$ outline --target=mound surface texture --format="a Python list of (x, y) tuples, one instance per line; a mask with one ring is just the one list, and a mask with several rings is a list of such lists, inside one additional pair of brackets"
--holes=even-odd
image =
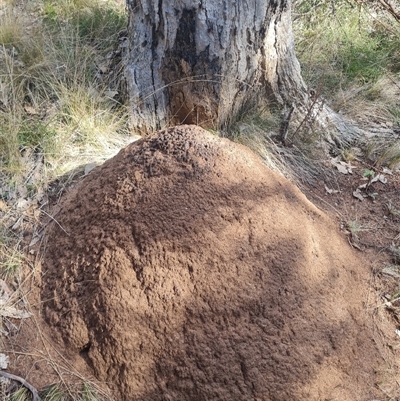
[(130, 145), (89, 175), (64, 199), (56, 223), (51, 226), (44, 263), (42, 296), (46, 318), (72, 350), (80, 354), (94, 370), (97, 377), (109, 384), (118, 400), (178, 400), (258, 401), (365, 400), (374, 398), (375, 370), (381, 362), (363, 304), (366, 294), (368, 273), (328, 218), (309, 202), (296, 187), (281, 176), (272, 172), (250, 151), (225, 139), (218, 138), (197, 127), (183, 126), (162, 131)]

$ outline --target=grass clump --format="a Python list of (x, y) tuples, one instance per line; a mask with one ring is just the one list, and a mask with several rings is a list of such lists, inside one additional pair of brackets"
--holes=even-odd
[(358, 236), (362, 230), (362, 225), (356, 220), (349, 220), (346, 225), (351, 234), (355, 236)]
[(58, 29), (60, 25), (69, 24), (73, 30), (75, 29), (79, 37), (87, 42), (99, 48), (105, 48), (112, 44), (115, 37), (115, 33), (126, 27), (126, 16), (121, 7), (122, 2), (110, 1), (105, 1), (101, 3), (95, 0), (62, 0), (58, 1), (50, 0), (45, 0), (43, 4), (43, 11), (47, 25), (54, 29)]
[(356, 7), (354, 3), (345, 1), (338, 1), (334, 2), (321, 0), (323, 1), (300, 1), (296, 2), (295, 36), (297, 40), (297, 54), (302, 64), (304, 77), (313, 87), (320, 88), (324, 94), (331, 96), (341, 88), (345, 88), (355, 83), (362, 84), (375, 82), (387, 73), (396, 74), (400, 72), (400, 28), (384, 14), (373, 8), (363, 7)]
[[(26, 148), (32, 148), (44, 155), (45, 164), (53, 175), (71, 168), (72, 157), (76, 164), (83, 164), (99, 157), (104, 160), (129, 141), (128, 118), (125, 108), (107, 95), (107, 88), (99, 83), (99, 71), (98, 64), (107, 62), (106, 56), (113, 50), (119, 32), (126, 24), (125, 8), (122, 0), (111, 0), (99, 2), (94, 0), (41, 0), (32, 5), (26, 4), (23, 12), (16, 13), (10, 5), (0, 16), (0, 171), (14, 174), (24, 168), (21, 162), (21, 151)], [(42, 19), (26, 22), (30, 12), (41, 15)]]
[[(334, 1), (322, 0), (299, 0), (294, 2), (294, 27), (296, 43), (296, 51), (302, 67), (303, 76), (310, 88), (327, 101), (334, 110), (354, 120), (358, 126), (368, 131), (375, 128), (392, 127), (394, 132), (400, 131), (400, 105), (398, 100), (400, 96), (400, 25), (388, 12), (381, 8), (379, 2), (352, 2), (345, 0)], [(365, 149), (366, 156), (378, 164), (385, 164), (394, 168), (400, 161), (400, 150), (398, 140), (395, 144), (393, 138), (389, 141), (384, 136), (375, 138)]]
[[(31, 265), (22, 249), (24, 231), (35, 230), (40, 213), (37, 209), (38, 203), (43, 204), (44, 189), (51, 180), (70, 170), (75, 170), (89, 163), (102, 161), (110, 157), (132, 140), (128, 125), (128, 115), (125, 107), (112, 98), (100, 76), (104, 69), (99, 67), (107, 64), (117, 42), (118, 33), (126, 23), (124, 0), (87, 1), (67, 0), (54, 1), (44, 0), (0, 3), (0, 279), (19, 284), (23, 269)], [(41, 396), (43, 400), (88, 400), (107, 399), (102, 395), (96, 398), (96, 392), (87, 386), (73, 392), (54, 386)], [(9, 395), (12, 400), (31, 400), (31, 395), (22, 388)]]
[(17, 47), (21, 43), (22, 37), (22, 25), (9, 9), (5, 9), (7, 10), (1, 15), (0, 19), (1, 23), (0, 34), (0, 42), (3, 46), (7, 47), (11, 47), (13, 46)]
[(53, 384), (49, 386), (41, 393), (41, 397), (43, 401), (67, 401), (68, 398), (67, 398), (65, 393), (58, 384)]
[(18, 239), (1, 225), (0, 226), (0, 278), (7, 280), (13, 279), (19, 272), (24, 260), (24, 257), (18, 246), (19, 244)]
[(97, 401), (99, 400), (99, 396), (96, 390), (88, 383), (84, 382), (82, 388), (82, 393), (80, 399), (82, 401)]
[(400, 141), (399, 141), (394, 142), (394, 143), (384, 147), (384, 150), (380, 157), (379, 156), (378, 163), (381, 164), (387, 164), (390, 168), (394, 168), (399, 165), (400, 161)]
[(19, 387), (17, 390), (10, 395), (10, 401), (27, 401), (31, 399), (29, 392), (25, 387)]
[(19, 128), (18, 135), (18, 141), (21, 146), (36, 148), (46, 152), (47, 147), (46, 146), (47, 142), (51, 142), (52, 138), (54, 138), (57, 134), (55, 130), (49, 127), (49, 125), (37, 120), (31, 121), (24, 121)]
[(273, 170), (282, 172), (284, 174), (289, 172), (285, 170), (283, 162), (279, 157), (278, 152), (275, 151), (276, 146), (272, 140), (271, 133), (278, 133), (280, 121), (279, 116), (279, 110), (274, 110), (274, 106), (271, 107), (267, 107), (263, 110), (251, 111), (247, 111), (238, 117), (236, 121), (231, 124), (226, 134), (229, 138), (238, 143), (245, 145), (261, 156), (267, 166)]
[(97, 401), (109, 399), (105, 394), (102, 394), (101, 390), (95, 389), (89, 382), (84, 382), (82, 385), (81, 390), (75, 389), (64, 389), (62, 385), (56, 384), (52, 384), (42, 391), (41, 396), (42, 401)]

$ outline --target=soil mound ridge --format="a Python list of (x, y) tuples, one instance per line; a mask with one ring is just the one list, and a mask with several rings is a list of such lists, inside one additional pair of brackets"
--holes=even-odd
[(130, 145), (89, 175), (63, 202), (55, 224), (51, 225), (44, 262), (42, 298), (46, 318), (72, 350), (81, 355), (93, 369), (98, 378), (107, 382), (116, 394), (116, 399), (148, 401), (167, 400), (269, 401), (339, 399), (343, 401), (372, 399), (375, 395), (375, 372), (381, 361), (363, 303), (366, 295), (368, 268), (363, 266), (326, 216), (310, 203), (295, 186), (279, 175), (268, 170), (254, 154), (245, 148), (193, 126), (182, 126), (162, 131)]

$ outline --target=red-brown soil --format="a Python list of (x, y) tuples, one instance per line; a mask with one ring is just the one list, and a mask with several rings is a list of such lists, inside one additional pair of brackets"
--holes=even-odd
[(263, 400), (267, 401), (299, 400), (371, 400), (380, 397), (376, 382), (390, 369), (383, 357), (387, 350), (371, 315), (370, 307), (375, 305), (370, 289), (370, 267), (339, 232), (334, 222), (309, 202), (293, 184), (265, 167), (257, 156), (244, 147), (216, 137), (197, 127), (181, 126), (155, 134), (130, 145), (83, 180), (61, 203), (56, 219), (48, 232), (43, 267), (42, 299), (45, 317), (57, 336), (63, 339), (70, 351), (87, 362), (99, 380), (106, 381), (118, 400)]

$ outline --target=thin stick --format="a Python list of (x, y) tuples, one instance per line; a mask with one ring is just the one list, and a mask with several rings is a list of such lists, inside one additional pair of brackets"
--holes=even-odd
[(41, 399), (36, 389), (30, 384), (27, 381), (20, 377), (0, 370), (0, 376), (13, 380), (17, 381), (19, 382), (31, 392), (33, 397), (33, 401), (41, 401)]
[(379, 0), (380, 3), (386, 11), (388, 11), (399, 23), (400, 21), (400, 14), (396, 12), (396, 11), (393, 6), (386, 1), (384, 0)]
[(284, 114), (280, 129), (280, 134), (279, 139), (286, 147), (287, 145), (287, 136), (291, 117), (295, 107), (293, 103), (289, 108), (287, 108)]
[(45, 211), (43, 210), (40, 211), (42, 212), (52, 219), (62, 230), (63, 231), (69, 236), (71, 235), (60, 225), (60, 224), (55, 218)]
[[(319, 99), (319, 93), (314, 94), (314, 98), (305, 116), (299, 125), (291, 136), (292, 141), (296, 135), (299, 131), (300, 130), (304, 123), (308, 121), (314, 109), (314, 107)], [(322, 100), (320, 108), (321, 110), (324, 105), (324, 100)], [(315, 116), (314, 119), (316, 118)]]

